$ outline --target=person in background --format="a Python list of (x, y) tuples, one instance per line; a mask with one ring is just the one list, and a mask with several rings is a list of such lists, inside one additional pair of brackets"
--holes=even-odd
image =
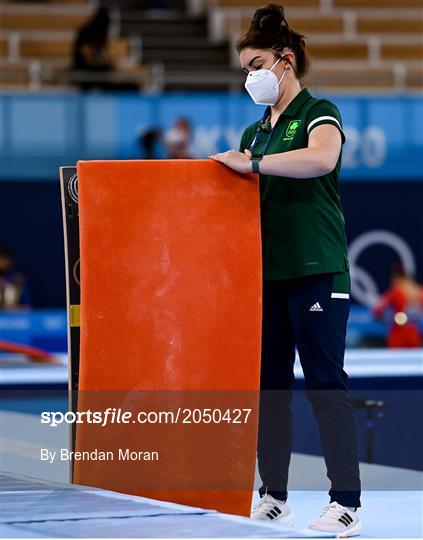
[(373, 314), (378, 318), (383, 318), (386, 312), (393, 313), (392, 321), (387, 340), (387, 344), (389, 348), (417, 348), (423, 345), (422, 336), (418, 324), (423, 315), (423, 287), (414, 281), (406, 272), (401, 262), (399, 262), (394, 265), (391, 277), (391, 286), (380, 299), (373, 309)]
[(192, 130), (189, 120), (183, 117), (179, 117), (175, 122), (172, 128), (164, 134), (164, 142), (167, 148), (169, 154), (168, 159), (192, 159), (192, 156), (190, 152), (190, 145)]
[(157, 146), (161, 141), (163, 137), (161, 130), (158, 128), (150, 128), (145, 131), (141, 132), (138, 136), (138, 142), (142, 155), (143, 159), (158, 159), (158, 150)]
[[(72, 69), (76, 71), (99, 72), (111, 72), (114, 68), (108, 53), (108, 39), (109, 35), (110, 19), (108, 11), (104, 8), (99, 8), (93, 16), (78, 32), (73, 48), (73, 58)], [(94, 88), (109, 89), (109, 84), (106, 82), (82, 81), (79, 85), (81, 89), (85, 90)]]
[(8, 309), (29, 308), (31, 304), (31, 299), (28, 285), (24, 276), (14, 268), (14, 263), (12, 251), (4, 246), (0, 246), (0, 309), (4, 310)]

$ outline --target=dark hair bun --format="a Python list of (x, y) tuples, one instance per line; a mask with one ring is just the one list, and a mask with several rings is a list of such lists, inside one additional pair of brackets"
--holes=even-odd
[(252, 25), (256, 31), (256, 32), (276, 35), (288, 27), (287, 21), (286, 21), (283, 7), (275, 4), (269, 4), (264, 7), (257, 10), (254, 15)]
[(237, 51), (240, 52), (246, 48), (251, 48), (278, 51), (280, 53), (287, 47), (291, 49), (295, 56), (295, 66), (291, 64), (298, 78), (301, 79), (307, 74), (309, 64), (308, 57), (305, 48), (305, 40), (303, 36), (290, 28), (285, 18), (283, 6), (271, 3), (256, 10), (253, 17), (249, 28), (245, 35), (240, 38), (236, 44)]

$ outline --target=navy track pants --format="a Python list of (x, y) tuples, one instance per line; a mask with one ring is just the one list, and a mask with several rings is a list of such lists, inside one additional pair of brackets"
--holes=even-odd
[(297, 348), (305, 378), (306, 392), (318, 424), (328, 477), (331, 483), (330, 501), (336, 501), (343, 506), (360, 507), (360, 485), (356, 420), (347, 386), (348, 377), (343, 368), (346, 328), (350, 304), (350, 299), (333, 294), (334, 274), (321, 274), (297, 279), (263, 281), (263, 308), (261, 372), (258, 445), (257, 449), (259, 472), (263, 483), (259, 491), (261, 496), (266, 492), (281, 500), (287, 499), (288, 472), (292, 447), (292, 416), (290, 407), (294, 377), (293, 368)]

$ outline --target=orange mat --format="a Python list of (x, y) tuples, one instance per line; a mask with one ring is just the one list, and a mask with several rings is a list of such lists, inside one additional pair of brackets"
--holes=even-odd
[[(242, 176), (213, 161), (168, 160), (162, 161), (103, 161), (78, 163), (81, 270), (81, 351), (78, 411), (103, 411), (110, 408), (107, 425), (83, 423), (77, 425), (76, 450), (90, 453), (75, 461), (74, 482), (242, 515), (249, 515), (254, 478), (261, 337), (261, 256), (258, 178), (254, 175)], [(117, 422), (124, 412), (132, 414), (129, 423)], [(158, 418), (161, 411), (172, 412), (172, 416)], [(99, 456), (98, 451), (110, 452), (109, 456)]]

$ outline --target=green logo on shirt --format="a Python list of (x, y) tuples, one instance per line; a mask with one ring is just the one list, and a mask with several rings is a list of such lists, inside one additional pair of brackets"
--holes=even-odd
[(292, 120), (289, 124), (286, 131), (286, 137), (282, 140), (291, 140), (293, 139), (295, 135), (297, 130), (301, 123), (301, 120)]

